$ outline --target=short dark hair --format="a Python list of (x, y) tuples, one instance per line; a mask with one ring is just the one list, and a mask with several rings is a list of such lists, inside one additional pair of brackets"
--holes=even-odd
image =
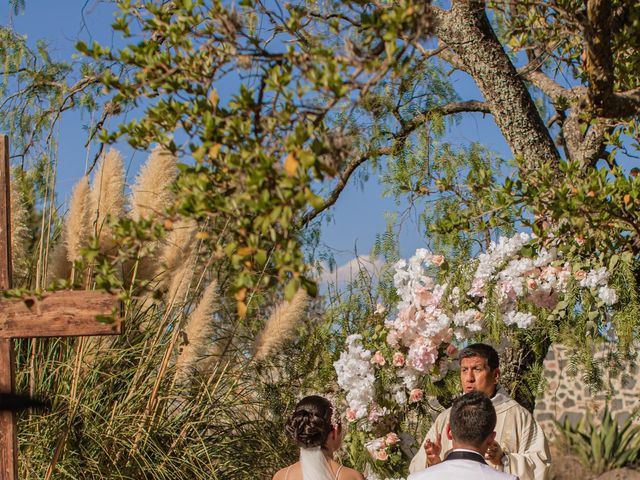
[(455, 399), (453, 402), (450, 414), (450, 422), (451, 433), (455, 441), (479, 447), (495, 429), (497, 418), (495, 409), (491, 401), (487, 395), (482, 392), (476, 391), (471, 391)]
[(499, 357), (497, 351), (489, 345), (481, 343), (475, 343), (464, 348), (459, 355), (459, 361), (465, 358), (478, 357), (486, 359), (490, 370), (494, 370), (499, 367)]
[(295, 408), (293, 413), (288, 420), (285, 427), (287, 433), (297, 446), (303, 448), (309, 448), (319, 446), (324, 446), (329, 434), (334, 429), (331, 421), (333, 414), (333, 405), (328, 399), (315, 395), (305, 397), (299, 401)]

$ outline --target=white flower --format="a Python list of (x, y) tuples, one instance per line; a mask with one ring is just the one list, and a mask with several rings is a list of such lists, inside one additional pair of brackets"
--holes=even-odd
[(381, 315), (385, 313), (386, 311), (386, 307), (382, 304), (378, 303), (374, 311), (374, 314), (379, 315)]
[(536, 317), (530, 313), (526, 312), (518, 312), (511, 310), (504, 314), (503, 320), (506, 325), (512, 325), (516, 324), (520, 328), (528, 328), (536, 319)]
[(598, 290), (598, 295), (601, 300), (607, 305), (612, 305), (616, 303), (618, 299), (616, 290), (607, 286), (601, 286)]
[(459, 287), (455, 286), (451, 291), (449, 298), (449, 300), (453, 306), (457, 308), (459, 307), (460, 297), (460, 291)]
[(371, 362), (372, 353), (364, 348), (361, 344), (362, 335), (352, 335), (346, 338), (347, 349), (341, 353), (339, 360), (333, 363), (337, 376), (337, 381), (339, 385), (346, 393), (346, 399), (349, 406), (354, 412), (357, 420), (366, 416), (370, 405), (374, 399), (374, 385), (375, 379), (373, 369)]
[(405, 388), (403, 385), (392, 385), (391, 389), (393, 393), (393, 397), (397, 404), (401, 406), (403, 406), (407, 404), (407, 396)]
[(605, 266), (600, 268), (589, 271), (585, 278), (580, 281), (580, 286), (587, 288), (594, 288), (598, 286), (606, 286), (609, 276), (609, 274)]
[(408, 390), (411, 390), (417, 386), (418, 382), (418, 372), (409, 366), (404, 366), (406, 367), (398, 371), (398, 376), (403, 379), (403, 383)]

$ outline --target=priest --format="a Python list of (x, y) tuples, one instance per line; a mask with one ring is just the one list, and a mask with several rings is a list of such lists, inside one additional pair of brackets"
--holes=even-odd
[[(546, 439), (541, 428), (529, 412), (509, 396), (498, 384), (500, 374), (498, 354), (492, 346), (478, 343), (470, 345), (461, 351), (459, 356), (460, 366), (460, 375), (463, 392), (479, 391), (484, 393), (491, 399), (497, 415), (496, 432), (495, 440), (489, 445), (485, 455), (486, 462), (496, 469), (517, 476), (521, 480), (547, 480), (549, 476), (550, 456)], [(439, 415), (429, 431), (418, 452), (413, 459), (409, 469), (411, 474), (439, 463), (444, 459), (453, 446), (452, 439), (447, 436), (447, 428), (449, 424), (450, 408)]]

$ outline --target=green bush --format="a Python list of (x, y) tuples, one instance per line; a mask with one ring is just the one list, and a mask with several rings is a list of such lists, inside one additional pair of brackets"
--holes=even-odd
[(600, 474), (607, 471), (628, 466), (636, 461), (640, 452), (640, 425), (636, 425), (632, 422), (636, 417), (635, 411), (624, 424), (619, 424), (606, 405), (600, 422), (593, 419), (589, 411), (576, 426), (571, 425), (569, 419), (565, 418), (563, 422), (556, 422), (557, 429), (562, 440), (571, 451), (577, 454), (583, 464), (596, 474)]

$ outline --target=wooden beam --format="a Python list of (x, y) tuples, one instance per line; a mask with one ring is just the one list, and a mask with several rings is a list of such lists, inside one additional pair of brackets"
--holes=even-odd
[[(0, 301), (0, 338), (88, 336), (99, 335), (117, 335), (121, 333), (122, 327), (119, 315), (119, 302), (116, 296), (105, 292), (95, 291), (58, 291), (44, 294), (39, 298), (31, 297), (16, 299), (5, 299)], [(107, 320), (111, 318), (115, 321), (108, 323), (99, 319)]]
[[(9, 143), (7, 135), (0, 135), (0, 290), (7, 290), (12, 288), (11, 236), (10, 207), (10, 186)], [(17, 428), (15, 412), (11, 411), (0, 411), (0, 477), (4, 480), (17, 480)], [(15, 384), (15, 357), (12, 340), (1, 338), (0, 343), (0, 393), (10, 394), (14, 392)]]

